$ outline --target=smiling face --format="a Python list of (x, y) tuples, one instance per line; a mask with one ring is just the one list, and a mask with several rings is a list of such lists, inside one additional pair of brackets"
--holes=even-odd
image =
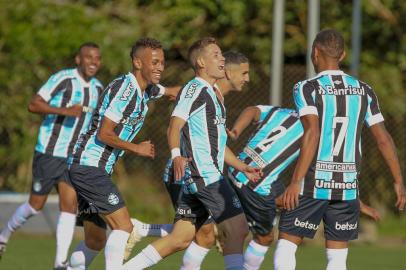
[(77, 65), (78, 70), (81, 75), (85, 80), (89, 80), (91, 77), (95, 76), (100, 68), (101, 64), (101, 56), (100, 51), (98, 48), (90, 47), (85, 47), (87, 46), (83, 47), (75, 58), (75, 61)]
[(234, 64), (228, 64), (226, 67), (226, 72), (227, 78), (229, 81), (231, 85), (232, 90), (237, 91), (241, 91), (246, 83), (248, 83), (250, 79), (249, 76), (249, 63), (247, 62), (248, 63)]
[(225, 64), (225, 59), (222, 54), (220, 47), (216, 44), (210, 44), (204, 48), (200, 58), (201, 63), (200, 64), (208, 76), (214, 79), (219, 79), (224, 78), (225, 74), (224, 68)]
[(139, 57), (134, 58), (135, 61), (139, 61), (141, 65), (136, 65), (139, 69), (144, 80), (149, 84), (158, 84), (161, 78), (162, 73), (164, 70), (165, 61), (164, 58), (164, 53), (162, 49), (141, 48), (142, 52), (140, 52)]

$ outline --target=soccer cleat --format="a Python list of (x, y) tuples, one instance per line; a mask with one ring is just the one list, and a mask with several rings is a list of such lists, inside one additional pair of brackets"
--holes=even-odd
[(133, 229), (130, 235), (125, 248), (124, 259), (124, 261), (127, 261), (129, 258), (136, 243), (140, 242), (143, 237), (142, 236), (139, 232), (138, 229), (139, 231), (140, 226), (143, 226), (143, 223), (135, 219), (131, 219), (131, 220), (134, 225)]
[(4, 242), (0, 242), (0, 261), (2, 257), (6, 250), (6, 245), (8, 244)]
[(61, 264), (63, 265), (59, 265), (55, 267), (54, 266), (54, 270), (67, 270), (68, 268), (68, 262), (66, 261)]

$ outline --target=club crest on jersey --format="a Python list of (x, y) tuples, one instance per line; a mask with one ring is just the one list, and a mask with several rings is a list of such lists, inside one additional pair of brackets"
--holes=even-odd
[(129, 96), (130, 96), (134, 89), (133, 85), (131, 84), (129, 84), (129, 85), (124, 91), (121, 97), (120, 96), (120, 100), (127, 101)]
[(134, 117), (124, 117), (120, 122), (121, 124), (134, 126), (141, 122), (143, 122), (145, 117), (143, 117), (145, 116), (141, 114)]
[(216, 115), (215, 119), (212, 120), (214, 120), (214, 124), (217, 125), (224, 125), (226, 121), (226, 118), (224, 118), (220, 116)]
[(42, 187), (41, 183), (38, 181), (37, 181), (33, 183), (33, 189), (36, 193), (37, 192), (41, 191)]
[(119, 199), (117, 195), (113, 193), (110, 193), (108, 197), (108, 203), (112, 205), (117, 205), (119, 203)]
[(198, 84), (196, 83), (192, 83), (186, 91), (185, 98), (192, 98), (197, 88)]

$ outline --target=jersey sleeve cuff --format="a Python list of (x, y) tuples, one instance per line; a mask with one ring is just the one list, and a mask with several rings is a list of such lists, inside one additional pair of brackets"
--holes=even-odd
[(376, 124), (384, 121), (383, 115), (380, 113), (377, 114), (372, 116), (367, 119), (367, 123), (369, 127), (370, 127)]
[(110, 110), (107, 110), (104, 115), (104, 116), (108, 118), (114, 122), (118, 124), (120, 122), (121, 118), (122, 117), (114, 113)]
[(37, 94), (40, 96), (47, 102), (51, 99), (51, 97), (49, 93), (45, 91), (39, 90)]
[(299, 116), (310, 115), (318, 115), (318, 112), (316, 107), (312, 106), (308, 106), (301, 108), (299, 111)]
[(165, 94), (166, 90), (166, 88), (160, 84), (157, 84), (158, 88), (159, 88), (159, 92), (158, 96), (161, 97)]
[(183, 119), (185, 121), (187, 121), (189, 117), (189, 115), (181, 112), (174, 111), (171, 116), (172, 117), (177, 117)]

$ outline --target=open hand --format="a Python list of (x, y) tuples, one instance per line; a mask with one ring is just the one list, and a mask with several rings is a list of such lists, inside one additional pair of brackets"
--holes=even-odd
[(283, 207), (289, 211), (295, 209), (299, 204), (299, 195), (301, 187), (301, 184), (299, 183), (291, 183), (286, 189), (283, 195), (282, 201), (283, 203)]

